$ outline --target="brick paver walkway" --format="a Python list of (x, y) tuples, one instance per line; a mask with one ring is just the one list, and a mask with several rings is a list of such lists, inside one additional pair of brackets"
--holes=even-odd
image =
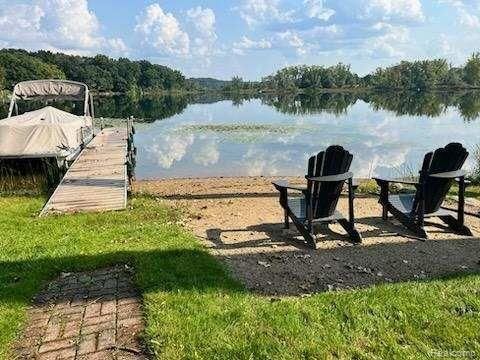
[(18, 357), (22, 359), (89, 359), (147, 359), (138, 337), (144, 329), (140, 301), (131, 281), (131, 275), (128, 268), (124, 266), (113, 267), (86, 273), (65, 274), (51, 283), (35, 298), (33, 306), (29, 309), (27, 326), (16, 347)]

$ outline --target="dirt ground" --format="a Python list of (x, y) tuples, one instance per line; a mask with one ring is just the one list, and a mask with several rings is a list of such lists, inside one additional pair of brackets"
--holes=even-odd
[[(317, 292), (368, 286), (381, 283), (433, 278), (454, 273), (480, 272), (480, 219), (468, 215), (465, 222), (476, 236), (467, 237), (454, 234), (437, 219), (431, 220), (427, 227), (430, 240), (420, 241), (392, 217), (387, 221), (381, 220), (381, 209), (374, 196), (358, 196), (355, 201), (356, 225), (363, 238), (363, 243), (356, 245), (350, 243), (342, 228), (336, 224), (318, 228), (318, 249), (314, 250), (305, 246), (293, 225), (290, 230), (285, 230), (283, 224), (283, 212), (278, 203), (278, 194), (270, 183), (274, 178), (257, 177), (237, 178), (179, 179), (155, 181), (139, 181), (134, 184), (134, 192), (154, 194), (168, 203), (187, 209), (186, 225), (209, 249), (213, 255), (225, 262), (235, 276), (242, 281), (249, 290), (260, 294), (276, 296), (289, 295), (307, 295)], [(347, 215), (347, 199), (341, 198), (338, 209)], [(291, 182), (302, 184), (302, 178), (289, 178)]]

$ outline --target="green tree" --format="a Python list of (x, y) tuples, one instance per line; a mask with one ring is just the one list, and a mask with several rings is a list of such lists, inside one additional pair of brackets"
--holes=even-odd
[(46, 63), (23, 50), (0, 50), (0, 66), (5, 70), (4, 79), (7, 88), (12, 88), (17, 83), (21, 81), (50, 78), (61, 79), (65, 79), (65, 75), (63, 71), (55, 65)]
[(4, 66), (0, 66), (0, 90), (2, 90), (6, 88), (6, 73), (4, 68), (2, 67)]
[(472, 86), (480, 86), (480, 53), (474, 53), (467, 61), (467, 62), (464, 68), (464, 81), (468, 84)]

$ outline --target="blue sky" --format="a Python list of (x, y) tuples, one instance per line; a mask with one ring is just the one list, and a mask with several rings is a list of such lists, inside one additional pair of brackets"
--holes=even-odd
[(340, 61), (352, 65), (352, 69), (363, 75), (378, 67), (395, 63), (403, 59), (446, 58), (455, 65), (461, 65), (472, 52), (480, 50), (480, 0), (238, 0), (234, 1), (214, 0), (27, 0), (0, 0), (0, 47), (12, 47), (33, 50), (46, 49), (74, 54), (89, 55), (101, 53), (114, 57), (124, 56), (134, 59), (145, 59), (181, 70), (188, 76), (209, 76), (227, 79), (236, 74), (247, 79), (257, 79), (287, 65), (302, 64), (315, 64), (330, 65)]

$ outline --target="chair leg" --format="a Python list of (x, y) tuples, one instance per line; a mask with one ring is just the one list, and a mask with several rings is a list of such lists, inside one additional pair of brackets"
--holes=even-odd
[(446, 215), (444, 216), (440, 216), (440, 219), (449, 226), (452, 230), (458, 234), (468, 236), (473, 236), (473, 234), (469, 228), (462, 223), (462, 222), (450, 215)]
[(289, 223), (289, 219), (288, 212), (285, 208), (284, 213), (284, 227), (285, 229), (289, 229), (290, 228)]
[(289, 209), (286, 209), (288, 216), (291, 218), (292, 222), (296, 228), (303, 237), (310, 248), (317, 249), (317, 245), (313, 234), (308, 230), (306, 225), (301, 221), (292, 213), (287, 210)]
[(387, 220), (388, 218), (388, 210), (386, 206), (384, 205), (382, 205), (382, 218), (383, 220)]
[(415, 220), (407, 216), (403, 213), (399, 211), (392, 206), (391, 205), (388, 209), (394, 216), (398, 221), (399, 221), (406, 227), (413, 232), (419, 237), (423, 239), (428, 239), (428, 236), (423, 226), (419, 225)]
[(338, 222), (344, 229), (348, 234), (352, 242), (356, 243), (360, 243), (362, 242), (362, 238), (360, 234), (352, 224), (351, 222), (345, 219), (339, 219)]
[(388, 217), (388, 206), (387, 208), (388, 200), (388, 191), (389, 191), (388, 187), (388, 183), (382, 183), (379, 183), (380, 187), (380, 191), (379, 202), (382, 206), (382, 219), (387, 221)]
[(294, 220), (293, 222), (297, 229), (304, 238), (307, 243), (311, 248), (316, 249), (317, 249), (317, 244), (315, 240), (314, 235), (309, 231), (307, 229), (304, 225)]

